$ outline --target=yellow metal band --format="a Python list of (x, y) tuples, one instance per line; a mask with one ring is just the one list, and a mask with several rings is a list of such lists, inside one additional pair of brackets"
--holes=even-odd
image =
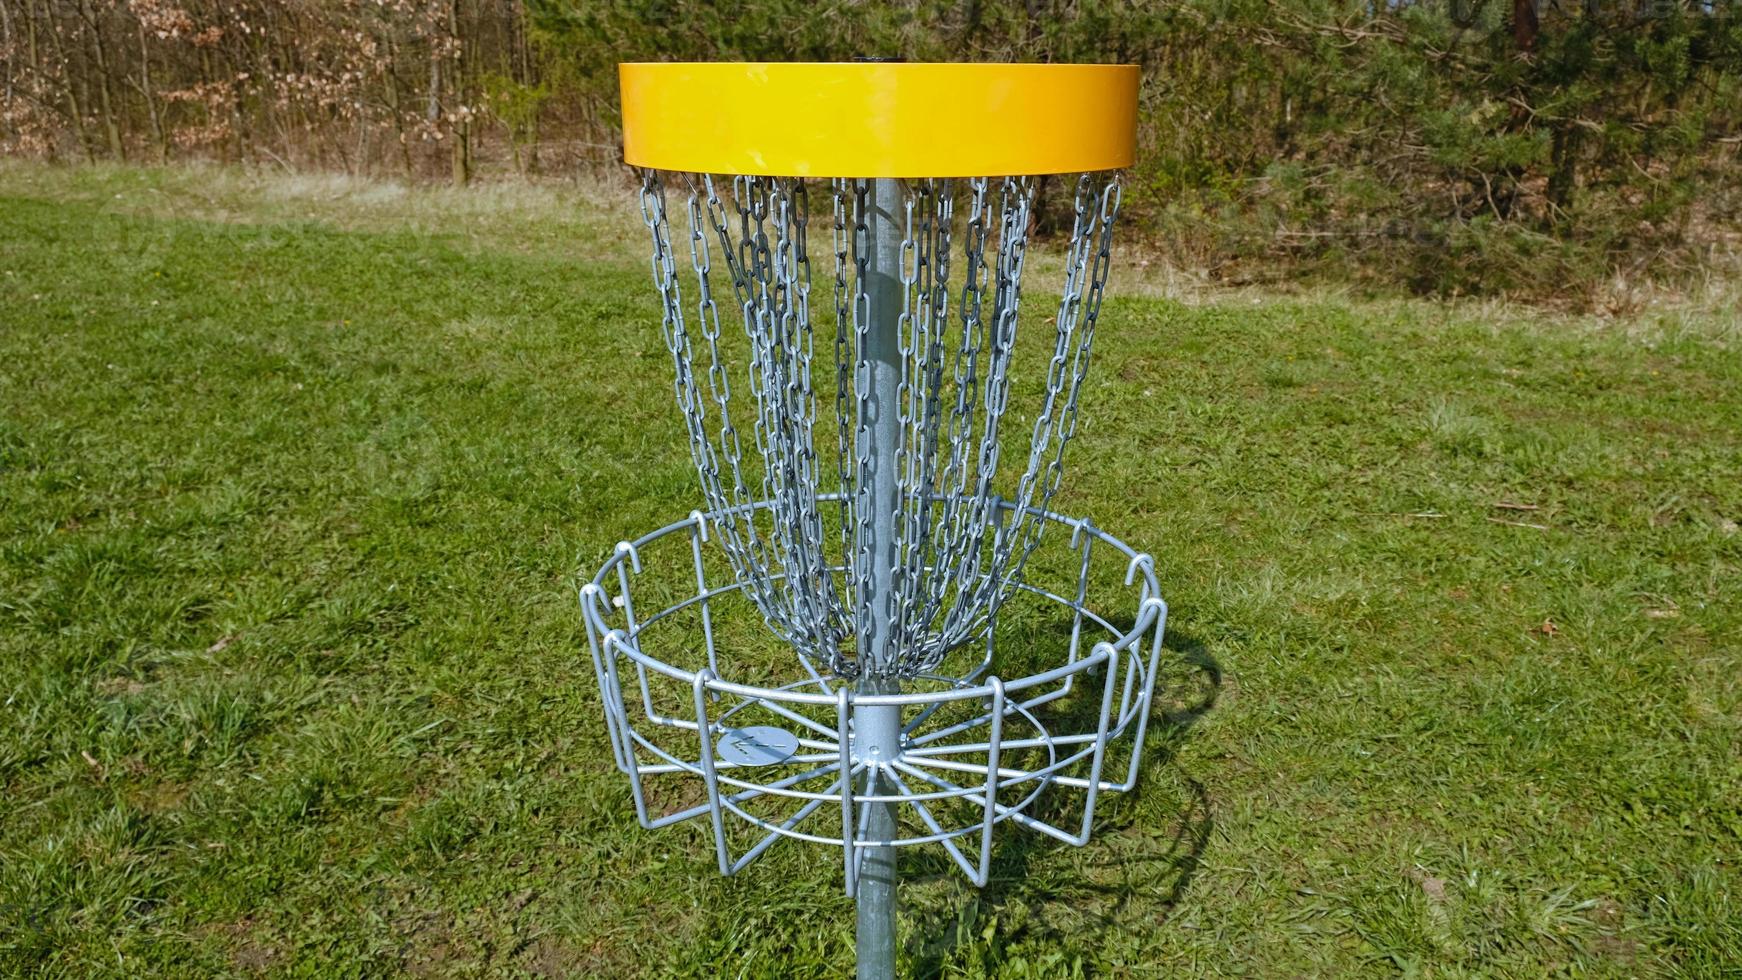
[(836, 177), (957, 177), (1081, 172), (1125, 168), (1133, 161), (1139, 70), (1131, 65), (854, 63), (627, 63), (619, 65), (626, 163), (667, 170), (775, 176)]

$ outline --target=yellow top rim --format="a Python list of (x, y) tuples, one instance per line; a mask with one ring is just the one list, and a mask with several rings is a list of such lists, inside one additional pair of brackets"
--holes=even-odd
[(626, 163), (637, 166), (680, 171), (795, 177), (958, 177), (1082, 172), (1125, 168), (1133, 162), (1139, 70), (1133, 65), (852, 63), (627, 63), (619, 65)]

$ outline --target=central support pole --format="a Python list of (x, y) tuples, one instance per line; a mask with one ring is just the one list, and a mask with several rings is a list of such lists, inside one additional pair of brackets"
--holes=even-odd
[[(897, 514), (902, 504), (896, 468), (901, 436), (898, 402), (902, 367), (899, 334), (903, 292), (899, 270), (905, 223), (900, 182), (893, 179), (875, 179), (869, 195), (866, 222), (870, 249), (866, 264), (869, 331), (867, 345), (870, 390), (869, 451), (871, 478), (857, 505), (871, 512), (871, 623), (869, 648), (859, 652), (867, 670), (857, 689), (863, 695), (899, 693), (899, 682), (874, 676), (876, 666), (889, 664), (896, 655), (891, 618), (891, 597), (896, 594)], [(858, 881), (857, 910), (857, 980), (889, 980), (894, 976), (897, 896), (895, 846), (867, 847)], [(900, 753), (902, 719), (900, 706), (867, 706), (854, 709), (855, 756), (866, 763), (866, 792), (892, 796), (895, 791), (883, 768)], [(894, 803), (868, 803), (867, 840), (890, 840), (898, 835)]]

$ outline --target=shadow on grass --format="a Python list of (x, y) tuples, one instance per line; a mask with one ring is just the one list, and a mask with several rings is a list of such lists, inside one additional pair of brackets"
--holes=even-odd
[[(1204, 784), (1179, 766), (1177, 755), (1198, 720), (1214, 708), (1224, 683), (1221, 667), (1199, 640), (1176, 629), (1165, 636), (1138, 783), (1128, 794), (1102, 794), (1097, 801), (1096, 832), (1088, 847), (1117, 835), (1125, 845), (1116, 857), (1096, 859), (1079, 866), (1092, 872), (1061, 883), (1052, 874), (1033, 874), (1068, 845), (1035, 831), (1012, 833), (994, 846), (989, 884), (956, 909), (920, 911), (913, 922), (913, 972), (918, 977), (940, 977), (957, 949), (973, 942), (980, 924), (1014, 903), (1043, 909), (1050, 905), (1070, 914), (1075, 944), (1116, 926), (1135, 898), (1159, 908), (1159, 919), (1182, 899), (1197, 871), (1214, 826), (1213, 802)], [(1169, 771), (1180, 798), (1171, 829), (1158, 833), (1137, 824), (1138, 801)], [(1031, 813), (1056, 825), (1073, 810), (1080, 817), (1079, 795), (1053, 792)], [(1076, 722), (1098, 710), (1092, 697), (1070, 706), (1061, 721)], [(1054, 931), (1038, 923), (1028, 923), (1043, 935)], [(1105, 872), (1116, 881), (1084, 880), (1100, 879)]]

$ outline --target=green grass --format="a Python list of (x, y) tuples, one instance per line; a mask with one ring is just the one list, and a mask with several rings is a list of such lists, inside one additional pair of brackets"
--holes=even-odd
[[(684, 515), (696, 502), (629, 197), (540, 187), (443, 191), (218, 172), (6, 168), (0, 177), (0, 968), (18, 975), (844, 975), (851, 967), (852, 910), (827, 853), (783, 844), (737, 878), (718, 877), (701, 826), (642, 832), (612, 769), (571, 589), (621, 539)], [(949, 976), (1738, 976), (1742, 957), (1742, 335), (1725, 315), (1678, 311), (1625, 322), (1536, 317), (1524, 310), (1238, 294), (1182, 303), (1121, 260), (1061, 505), (1154, 552), (1171, 611), (1168, 702), (1138, 794), (1109, 802), (1101, 836), (1079, 851), (1007, 830), (992, 887), (977, 893), (955, 875), (923, 879), (906, 892), (905, 969)]]

